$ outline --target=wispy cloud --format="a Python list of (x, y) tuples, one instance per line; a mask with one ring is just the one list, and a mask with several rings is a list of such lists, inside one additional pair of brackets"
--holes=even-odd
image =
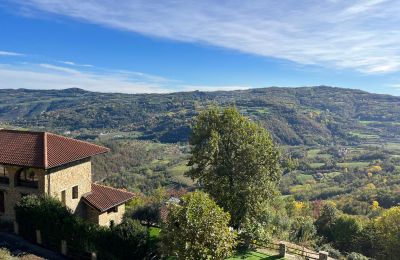
[(60, 72), (72, 74), (77, 74), (75, 75), (81, 74), (80, 71), (72, 69), (59, 66), (48, 64), (39, 64), (40, 67)]
[(59, 61), (60, 63), (72, 66), (85, 67), (93, 67), (93, 65), (87, 64), (80, 64), (70, 61)]
[(353, 69), (367, 73), (400, 72), (400, 15), (400, 2), (396, 0), (312, 0), (308, 1), (288, 0), (263, 0), (245, 1), (241, 0), (223, 1), (168, 0), (158, 1), (139, 0), (118, 2), (106, 0), (81, 1), (75, 0), (27, 0), (18, 2), (27, 9), (63, 15), (106, 26), (175, 40), (208, 44), (259, 55), (285, 59), (304, 64), (314, 64), (327, 67)]
[(4, 51), (0, 51), (0, 56), (24, 56), (24, 54), (14, 52)]
[(161, 77), (138, 72), (109, 70), (104, 69), (87, 71), (76, 70), (51, 64), (44, 64), (21, 63), (19, 64), (0, 64), (0, 88), (7, 88), (49, 89), (61, 89), (77, 87), (91, 91), (106, 92), (135, 93), (167, 93), (181, 91), (189, 91), (198, 90), (205, 91), (246, 89), (249, 87), (241, 86), (209, 86), (186, 84), (182, 82)]

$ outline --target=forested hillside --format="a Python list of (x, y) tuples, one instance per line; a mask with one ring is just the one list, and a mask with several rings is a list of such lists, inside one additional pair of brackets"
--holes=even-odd
[(281, 192), (302, 201), (335, 200), (339, 208), (350, 214), (366, 214), (371, 211), (371, 203), (375, 201), (387, 209), (400, 203), (400, 97), (372, 94), (363, 91), (326, 87), (309, 88), (270, 88), (223, 92), (196, 92), (136, 95), (95, 93), (78, 89), (56, 90), (0, 90), (0, 127), (19, 127), (57, 132), (70, 137), (93, 141), (109, 147), (112, 152), (93, 158), (94, 180), (148, 194), (159, 188), (193, 188), (193, 181), (185, 176), (189, 148), (187, 142), (195, 116), (206, 107), (213, 105), (226, 106), (235, 105), (241, 113), (265, 127), (283, 152), (298, 162), (296, 169), (284, 173), (279, 184)]
[(85, 139), (95, 138), (101, 133), (135, 133), (139, 139), (154, 140), (170, 143), (187, 142), (192, 118), (206, 106), (217, 104), (222, 106), (235, 105), (243, 114), (260, 123), (272, 133), (274, 139), (279, 143), (293, 145), (332, 144), (330, 143), (347, 144), (357, 143), (367, 140), (391, 139), (400, 134), (400, 97), (372, 94), (362, 91), (321, 86), (310, 88), (269, 88), (221, 92), (187, 92), (167, 94), (145, 94), (137, 95), (88, 92), (80, 89), (52, 90), (12, 90), (4, 89), (0, 90), (0, 122), (30, 128), (42, 127), (63, 133), (68, 130), (75, 136)]

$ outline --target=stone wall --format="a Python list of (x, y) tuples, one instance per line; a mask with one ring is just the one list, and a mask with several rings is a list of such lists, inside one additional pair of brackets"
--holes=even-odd
[(114, 222), (116, 225), (121, 223), (122, 221), (123, 216), (125, 212), (125, 204), (121, 204), (123, 205), (118, 206), (118, 211), (116, 212), (105, 212), (99, 215), (98, 220), (98, 224), (102, 226), (108, 226), (110, 225), (110, 221), (114, 221)]
[[(65, 205), (72, 210), (72, 212), (82, 217), (86, 216), (85, 209), (86, 205), (81, 200), (82, 195), (91, 192), (91, 184), (92, 180), (91, 173), (91, 164), (90, 159), (70, 164), (54, 169), (49, 170), (45, 177), (45, 193), (57, 198), (61, 201), (62, 197), (62, 191), (65, 191)], [(72, 190), (74, 186), (78, 186), (78, 194), (77, 198), (73, 198), (73, 192)]]
[(17, 181), (16, 172), (22, 167), (12, 166), (5, 166), (6, 171), (9, 176), (9, 184), (0, 184), (0, 191), (4, 192), (5, 211), (0, 217), (1, 220), (15, 220), (15, 214), (14, 207), (16, 204), (23, 196), (33, 194), (39, 195), (44, 193), (45, 187), (45, 170), (41, 169), (32, 169), (38, 177), (38, 188), (34, 188), (21, 186), (17, 186)]

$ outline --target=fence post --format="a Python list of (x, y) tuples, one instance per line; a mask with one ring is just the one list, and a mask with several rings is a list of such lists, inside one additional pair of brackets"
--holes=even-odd
[(19, 225), (15, 220), (13, 223), (14, 233), (18, 235), (19, 233)]
[(279, 242), (279, 257), (285, 257), (286, 253), (286, 246), (285, 244), (281, 242), (280, 244)]
[(328, 260), (329, 253), (325, 251), (319, 251), (319, 260)]
[(66, 255), (67, 255), (67, 242), (65, 240), (61, 240), (61, 254)]
[(36, 230), (36, 243), (38, 244), (42, 244), (42, 243), (41, 231), (40, 230)]
[(97, 256), (96, 252), (91, 252), (91, 260), (97, 260)]

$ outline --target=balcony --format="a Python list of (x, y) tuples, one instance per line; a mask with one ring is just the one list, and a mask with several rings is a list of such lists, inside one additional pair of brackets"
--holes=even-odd
[(0, 179), (0, 184), (3, 184), (8, 185), (9, 183), (9, 179), (10, 178), (6, 177), (1, 176)]
[(38, 188), (38, 181), (22, 180), (17, 180), (17, 186), (20, 187), (37, 188)]

